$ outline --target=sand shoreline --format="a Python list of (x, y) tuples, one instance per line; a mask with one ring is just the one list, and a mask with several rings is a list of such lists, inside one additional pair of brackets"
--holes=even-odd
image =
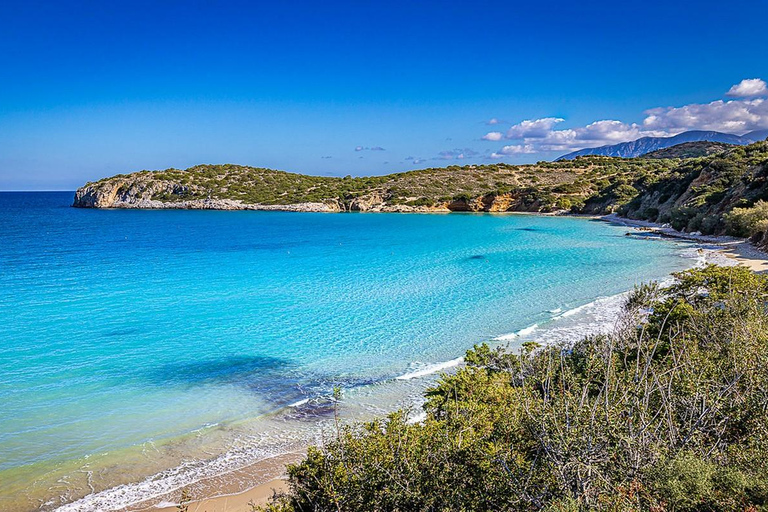
[(663, 237), (673, 238), (691, 241), (706, 246), (716, 246), (715, 250), (734, 260), (753, 271), (760, 273), (768, 272), (768, 253), (762, 251), (745, 239), (728, 236), (722, 236), (706, 235), (680, 232), (668, 226), (646, 221), (629, 219), (612, 214), (598, 218), (601, 220), (657, 234)]
[[(262, 484), (257, 485), (252, 488), (242, 492), (231, 494), (226, 494), (219, 496), (194, 500), (187, 503), (189, 512), (251, 512), (254, 506), (265, 505), (276, 492), (286, 491), (288, 487), (286, 478), (278, 478)], [(178, 505), (170, 505), (166, 507), (154, 507), (146, 510), (151, 510), (161, 512), (179, 512)]]

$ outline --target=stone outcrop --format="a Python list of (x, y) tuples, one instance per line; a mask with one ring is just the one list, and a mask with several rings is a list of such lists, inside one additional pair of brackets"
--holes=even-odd
[[(457, 212), (488, 212), (533, 211), (537, 210), (524, 207), (519, 198), (511, 194), (490, 194), (474, 198), (457, 199), (428, 206), (423, 205), (391, 204), (388, 197), (381, 191), (375, 191), (359, 197), (330, 199), (324, 202), (311, 202), (291, 204), (253, 204), (233, 199), (209, 198), (202, 199), (198, 197), (202, 192), (193, 186), (134, 177), (130, 179), (117, 177), (86, 185), (76, 191), (73, 206), (81, 208), (165, 209), (251, 210), (271, 210), (305, 212), (391, 212), (404, 213)], [(156, 197), (169, 198), (161, 200)]]
[[(239, 200), (214, 198), (202, 199), (198, 198), (182, 199), (198, 191), (193, 187), (172, 183), (159, 183), (155, 181), (126, 180), (115, 178), (83, 186), (76, 191), (73, 206), (81, 208), (157, 209), (195, 209), (218, 210), (271, 210), (305, 212), (337, 212), (342, 210), (336, 201), (323, 202), (301, 203), (282, 205), (250, 204)], [(152, 199), (158, 196), (178, 198), (178, 200), (164, 200)]]
[[(354, 178), (319, 178), (263, 169), (229, 165), (220, 166), (202, 165), (185, 170), (147, 171), (118, 175), (85, 185), (76, 191), (73, 206), (82, 208), (251, 210), (271, 210), (313, 212), (400, 212), (405, 213), (454, 212), (552, 212), (553, 204), (540, 204), (537, 194), (532, 196), (530, 187), (512, 192), (481, 193), (482, 188), (490, 186), (486, 174), (472, 175), (473, 169), (441, 169), (395, 175), (386, 182), (372, 180), (363, 187), (355, 186)], [(517, 176), (507, 176), (508, 170), (495, 168), (487, 172), (500, 173), (505, 180), (517, 180)], [(443, 198), (452, 194), (460, 194), (451, 199)], [(428, 199), (436, 196), (444, 196), (440, 199)]]
[[(254, 204), (232, 199), (209, 198), (203, 199), (198, 198), (182, 199), (186, 196), (200, 193), (193, 187), (169, 182), (161, 183), (154, 181), (145, 182), (114, 178), (90, 184), (76, 190), (73, 206), (81, 208), (158, 209), (254, 210), (290, 211), (299, 212), (379, 212), (402, 213), (469, 212), (517, 212), (538, 211), (536, 204), (524, 205), (520, 198), (512, 194), (488, 194), (480, 197), (456, 199), (428, 206), (424, 205), (390, 204), (385, 194), (379, 191), (357, 197), (346, 199), (330, 199), (324, 202), (311, 202), (291, 204)], [(158, 196), (172, 198), (168, 200), (154, 199)]]

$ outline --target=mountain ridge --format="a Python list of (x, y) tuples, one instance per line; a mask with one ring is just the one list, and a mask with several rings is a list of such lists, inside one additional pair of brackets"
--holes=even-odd
[(572, 160), (581, 156), (595, 155), (628, 158), (635, 158), (643, 156), (648, 153), (684, 143), (704, 141), (715, 142), (737, 145), (746, 145), (764, 140), (768, 135), (768, 129), (751, 131), (743, 135), (738, 135), (714, 131), (694, 130), (685, 132), (669, 137), (644, 137), (631, 141), (591, 148), (587, 148), (572, 152), (559, 157), (554, 161)]

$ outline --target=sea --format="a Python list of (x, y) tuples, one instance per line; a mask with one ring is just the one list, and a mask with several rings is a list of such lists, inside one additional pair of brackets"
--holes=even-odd
[(590, 218), (512, 214), (417, 214), (156, 210), (101, 210), (72, 208), (73, 192), (0, 193), (0, 509), (6, 511), (46, 510), (83, 511), (132, 509), (172, 503), (185, 487), (205, 494), (242, 489), (282, 473), (281, 457), (323, 441), (336, 423), (370, 419), (404, 407), (418, 422), (422, 392), (445, 371), (455, 371), (466, 351), (481, 342), (514, 347), (526, 339), (558, 343), (610, 328), (617, 320), (623, 295), (638, 283), (661, 279), (700, 262), (700, 252), (690, 243), (628, 235), (629, 228)]

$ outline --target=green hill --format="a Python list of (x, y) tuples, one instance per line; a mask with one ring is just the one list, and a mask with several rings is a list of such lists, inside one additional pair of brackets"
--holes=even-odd
[[(578, 209), (589, 198), (613, 185), (635, 180), (648, 180), (671, 171), (677, 165), (674, 161), (588, 157), (566, 162), (543, 162), (534, 165), (512, 166), (506, 164), (434, 168), (375, 177), (318, 177), (237, 165), (200, 165), (184, 170), (145, 171), (112, 177), (88, 184), (77, 191), (74, 205), (80, 207), (163, 208), (255, 208), (275, 206), (303, 205), (306, 210), (355, 211), (548, 211)], [(608, 198), (603, 207), (608, 210), (620, 204)], [(623, 199), (619, 194), (614, 198), (619, 201)]]
[[(705, 234), (729, 234), (748, 237), (756, 232), (757, 225), (743, 225), (738, 216), (755, 208), (760, 209), (763, 201), (768, 201), (768, 142), (760, 142), (747, 146), (738, 146), (708, 157), (687, 160), (683, 160), (669, 172), (652, 181), (635, 181), (631, 183), (638, 193), (617, 210), (620, 215), (654, 222), (671, 224), (675, 229), (687, 231), (700, 231)], [(588, 200), (585, 209), (600, 210), (603, 206), (598, 197), (593, 207), (590, 203), (592, 199)]]
[(695, 142), (688, 142), (650, 152), (642, 156), (645, 158), (677, 158), (682, 159), (703, 157), (722, 152), (734, 147), (734, 145), (725, 143), (708, 141), (697, 141)]

